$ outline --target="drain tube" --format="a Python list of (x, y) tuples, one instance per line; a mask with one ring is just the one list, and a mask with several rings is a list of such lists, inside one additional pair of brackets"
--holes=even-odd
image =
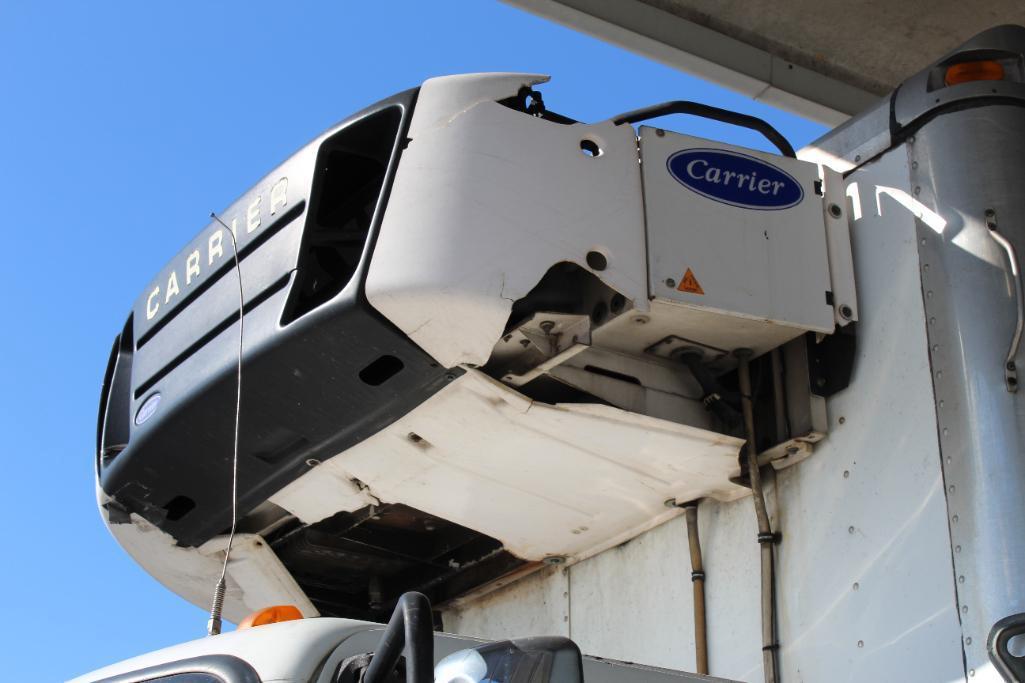
[(684, 510), (687, 529), (692, 571), (691, 575), (693, 590), (696, 673), (703, 674), (709, 674), (708, 662), (705, 599), (704, 583), (705, 579), (698, 528), (698, 503), (695, 501), (681, 506)]
[(747, 463), (751, 489), (758, 525), (757, 539), (760, 546), (761, 562), (761, 610), (763, 667), (765, 683), (774, 683), (778, 682), (777, 652), (779, 647), (776, 639), (775, 614), (774, 546), (780, 537), (772, 532), (764, 495), (758, 461), (755, 435), (752, 391), (749, 365), (752, 352), (748, 349), (738, 349), (733, 353), (739, 360), (738, 375), (743, 415), (747, 438)]

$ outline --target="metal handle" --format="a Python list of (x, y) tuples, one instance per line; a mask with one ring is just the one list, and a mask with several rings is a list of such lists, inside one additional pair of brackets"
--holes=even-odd
[(1007, 390), (1013, 393), (1017, 391), (1018, 385), (1016, 366), (1015, 361), (1025, 322), (1025, 300), (1023, 300), (1023, 291), (1015, 248), (1012, 243), (997, 230), (996, 211), (988, 208), (985, 212), (986, 225), (992, 237), (1005, 251), (1007, 255), (1014, 285), (1016, 310), (1017, 318), (1015, 328), (1004, 365), (1005, 383)]
[(796, 159), (795, 151), (787, 139), (769, 123), (756, 117), (695, 102), (678, 100), (663, 103), (621, 114), (612, 118), (615, 125), (630, 124), (671, 114), (684, 114), (702, 117), (754, 130), (760, 133), (776, 147), (782, 155)]

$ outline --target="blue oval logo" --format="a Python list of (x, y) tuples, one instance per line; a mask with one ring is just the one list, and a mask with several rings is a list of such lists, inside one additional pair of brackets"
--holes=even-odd
[(763, 210), (780, 210), (795, 206), (803, 200), (803, 190), (799, 182), (791, 175), (771, 164), (749, 155), (733, 151), (700, 148), (678, 151), (667, 159), (667, 169), (676, 180), (689, 189), (709, 199), (740, 208)]
[(147, 398), (138, 410), (135, 419), (135, 424), (138, 426), (149, 420), (156, 411), (161, 400), (161, 393), (155, 393)]

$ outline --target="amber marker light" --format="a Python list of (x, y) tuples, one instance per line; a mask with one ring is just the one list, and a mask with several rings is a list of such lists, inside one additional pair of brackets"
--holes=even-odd
[(959, 63), (949, 66), (946, 71), (944, 81), (947, 86), (951, 86), (963, 83), (978, 81), (995, 81), (1004, 79), (1004, 68), (999, 62), (992, 60), (979, 60)]
[(243, 621), (239, 623), (237, 629), (241, 630), (269, 624), (302, 619), (303, 615), (297, 607), (290, 605), (281, 605), (264, 608), (248, 615)]

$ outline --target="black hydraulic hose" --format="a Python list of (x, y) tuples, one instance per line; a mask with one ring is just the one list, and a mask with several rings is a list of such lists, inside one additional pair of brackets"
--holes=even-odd
[(407, 653), (405, 666), (406, 672), (406, 683), (433, 683), (433, 623), (431, 606), (427, 597), (421, 593), (407, 592), (400, 597), (378, 646), (362, 679), (363, 683), (383, 683), (394, 670), (404, 649)]
[(787, 139), (769, 123), (756, 117), (731, 111), (708, 105), (689, 101), (677, 100), (654, 105), (615, 116), (612, 120), (616, 125), (636, 123), (671, 114), (686, 114), (719, 121), (757, 131), (776, 146), (780, 153), (787, 157), (796, 158), (795, 151)]
[(703, 393), (702, 401), (707, 409), (713, 412), (728, 426), (740, 423), (740, 415), (731, 403), (736, 403), (739, 397), (735, 393), (725, 390), (711, 371), (704, 365), (700, 353), (685, 352), (673, 356), (680, 362), (686, 365), (700, 386)]

